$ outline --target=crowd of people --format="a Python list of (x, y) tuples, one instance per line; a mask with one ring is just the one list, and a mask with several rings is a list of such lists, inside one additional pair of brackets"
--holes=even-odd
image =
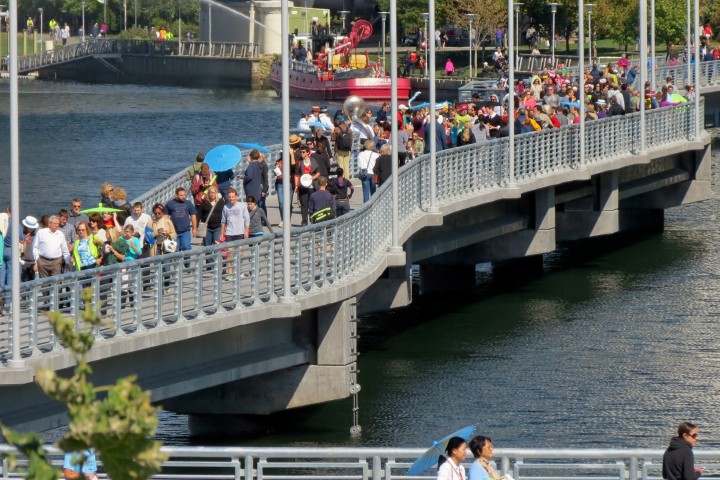
[[(469, 441), (461, 437), (453, 436), (448, 440), (443, 452), (438, 459), (437, 480), (514, 480), (509, 474), (503, 475), (497, 471), (493, 461), (494, 446), (490, 438), (485, 436), (476, 436)], [(662, 479), (667, 480), (696, 480), (704, 473), (704, 468), (695, 466), (693, 450), (698, 441), (699, 432), (697, 426), (689, 422), (683, 422), (677, 428), (678, 435), (671, 438), (670, 443), (662, 458)], [(465, 460), (468, 448), (473, 456), (474, 460), (468, 472), (462, 464)]]
[[(152, 206), (128, 203), (124, 189), (105, 183), (100, 190), (100, 208), (85, 214), (80, 199), (73, 199), (69, 208), (38, 218), (29, 215), (21, 220), (22, 232), (18, 232), (21, 248), (21, 264), (12, 266), (10, 210), (0, 214), (0, 247), (2, 251), (0, 266), (0, 290), (10, 284), (10, 273), (14, 267), (20, 268), (22, 281), (59, 274), (64, 271), (81, 270), (177, 251), (190, 250), (192, 237), (200, 237), (204, 246), (273, 233), (267, 213), (266, 199), (270, 188), (269, 169), (273, 169), (280, 214), (279, 228), (283, 226), (284, 205), (283, 156), (269, 166), (263, 153), (254, 148), (248, 156), (242, 179), (245, 202), (233, 187), (234, 171), (213, 172), (200, 152), (186, 174), (191, 189), (178, 188), (172, 201)], [(392, 170), (392, 121), (389, 103), (384, 103), (376, 112), (367, 109), (351, 121), (340, 113), (331, 118), (326, 108), (313, 106), (308, 114), (302, 114), (297, 126), (306, 132), (305, 139), (294, 133), (290, 138), (290, 211), (292, 215), (294, 197), (299, 208), (301, 226), (342, 216), (348, 212), (355, 188), (349, 178), (354, 137), (359, 137), (361, 147), (356, 159), (364, 203), (390, 178)], [(583, 71), (584, 89), (579, 92), (579, 79), (563, 68), (546, 68), (533, 74), (528, 81), (519, 80), (511, 91), (515, 96), (514, 131), (519, 134), (560, 127), (580, 122), (581, 114), (589, 121), (637, 112), (643, 101), (648, 109), (662, 108), (694, 100), (694, 86), (682, 86), (684, 93), (680, 94), (671, 77), (666, 78), (657, 92), (648, 84), (639, 88), (638, 68), (623, 54), (616, 63), (609, 63), (604, 68), (594, 65)], [(436, 105), (436, 138), (430, 139), (430, 108), (400, 104), (396, 120), (398, 127), (398, 167), (429, 151), (433, 141), (437, 151), (508, 136), (511, 128), (508, 108), (510, 89), (505, 79), (500, 78), (497, 91), (505, 93), (482, 100), (476, 95), (468, 104), (444, 102)]]

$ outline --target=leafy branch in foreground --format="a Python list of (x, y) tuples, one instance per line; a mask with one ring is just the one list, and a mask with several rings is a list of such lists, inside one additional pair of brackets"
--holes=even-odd
[[(82, 295), (85, 310), (82, 316), (81, 328), (76, 329), (74, 319), (63, 316), (61, 312), (54, 312), (49, 315), (52, 325), (61, 341), (73, 355), (76, 365), (71, 377), (63, 378), (50, 368), (39, 368), (36, 373), (36, 381), (47, 396), (67, 405), (69, 421), (68, 432), (55, 444), (65, 452), (78, 452), (93, 447), (102, 460), (105, 472), (114, 480), (142, 480), (160, 471), (162, 463), (168, 457), (160, 451), (161, 442), (152, 439), (157, 429), (157, 408), (152, 405), (150, 392), (141, 390), (134, 375), (118, 379), (114, 385), (96, 387), (88, 380), (93, 371), (87, 360), (87, 356), (94, 342), (94, 330), (102, 326), (102, 320), (92, 304), (92, 289), (85, 289)], [(51, 465), (40, 435), (36, 433), (20, 434), (0, 424), (3, 435), (8, 443), (14, 446), (28, 459), (27, 478), (31, 480), (56, 480), (63, 475)], [(16, 458), (10, 457), (12, 468), (16, 466)]]

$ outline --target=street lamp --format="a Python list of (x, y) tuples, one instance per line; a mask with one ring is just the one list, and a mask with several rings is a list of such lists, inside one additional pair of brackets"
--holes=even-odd
[(552, 68), (554, 69), (556, 67), (555, 50), (555, 33), (556, 17), (557, 9), (559, 4), (554, 2), (549, 4), (551, 8), (552, 17), (551, 48)]
[(524, 3), (517, 2), (513, 4), (513, 8), (515, 13), (516, 18), (515, 23), (515, 41), (516, 57), (515, 59), (516, 63), (515, 67), (519, 69), (519, 51), (520, 39), (519, 34), (520, 26), (519, 22), (520, 8)]
[(382, 20), (382, 58), (383, 72), (387, 71), (385, 68), (386, 50), (386, 19), (390, 12), (379, 12), (381, 16)]
[(127, 31), (127, 0), (123, 0), (124, 14), (124, 31)]
[(41, 53), (44, 49), (43, 34), (43, 22), (44, 24), (43, 17), (43, 8), (38, 8), (38, 11), (40, 15), (40, 35), (41, 49)]
[(425, 70), (424, 74), (426, 78), (428, 75), (428, 60), (427, 56), (428, 50), (428, 27), (429, 13), (422, 13), (422, 15), (424, 19), (424, 31), (425, 51), (426, 59), (425, 66)]
[(208, 44), (210, 55), (211, 56), (213, 55), (212, 42), (212, 4), (208, 2)]
[(650, 5), (650, 25), (651, 29), (650, 33), (651, 49), (651, 60), (650, 64), (652, 69), (650, 74), (651, 78), (651, 88), (654, 89), (656, 88), (656, 54), (655, 31), (655, 0), (651, 0)]
[(347, 15), (351, 12), (344, 10), (337, 12), (341, 15), (342, 21), (342, 33), (344, 34), (346, 31), (346, 19)]
[[(83, 44), (85, 41), (85, 37), (86, 33), (85, 32), (86, 28), (85, 23), (85, 0), (83, 0), (82, 3), (82, 26), (83, 30), (82, 39)], [(42, 36), (42, 9), (40, 9), (41, 13), (41, 38)]]
[(473, 37), (472, 26), (472, 22), (475, 15), (476, 14), (468, 13), (466, 15), (468, 19), (469, 23), (469, 70), (468, 68), (469, 75), (469, 79), (472, 79), (472, 72), (473, 68), (472, 59), (472, 41)]
[[(595, 4), (585, 4), (588, 14), (588, 64), (591, 65), (592, 63), (592, 29), (591, 18), (592, 10)], [(582, 54), (582, 52), (579, 53)]]
[(178, 55), (182, 55), (182, 42), (181, 23), (181, 0), (178, 0)]

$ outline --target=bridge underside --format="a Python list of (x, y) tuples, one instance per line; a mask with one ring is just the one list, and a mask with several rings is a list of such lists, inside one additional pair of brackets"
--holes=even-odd
[(474, 268), (479, 263), (492, 262), (497, 270), (516, 266), (524, 269), (542, 267), (542, 255), (554, 251), (557, 243), (625, 232), (660, 232), (664, 226), (664, 209), (707, 199), (711, 196), (710, 173), (710, 144), (700, 150), (670, 153), (662, 157), (595, 174), (589, 172), (588, 178), (540, 188), (511, 199), (503, 199), (462, 210), (445, 217), (442, 226), (422, 230), (408, 242), (407, 250), (412, 263), (420, 265), (421, 292), (462, 288), (463, 280), (466, 288), (473, 287), (475, 279)]

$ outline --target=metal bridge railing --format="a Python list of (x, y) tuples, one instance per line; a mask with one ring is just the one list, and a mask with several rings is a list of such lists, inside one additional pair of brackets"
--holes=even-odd
[[(79, 327), (82, 321), (81, 289), (91, 286), (102, 314), (114, 320), (112, 324), (94, 332), (99, 341), (137, 333), (223, 312), (229, 312), (276, 303), (282, 287), (282, 233), (244, 240), (53, 277), (38, 279), (21, 284), (19, 305), (21, 318), (20, 351), (27, 357), (62, 349), (49, 324), (48, 311), (58, 310), (74, 318)], [(391, 188), (384, 186), (365, 205), (336, 220), (294, 229), (291, 234), (291, 287), (293, 295), (302, 296), (365, 274), (379, 262), (390, 243), (392, 219)], [(446, 205), (506, 186), (581, 168), (576, 125), (516, 136), (514, 173), (509, 170), (508, 138), (439, 152), (436, 156), (438, 179), (438, 204)], [(640, 115), (636, 114), (588, 122), (586, 126), (587, 162), (597, 165), (634, 154), (638, 143)], [(694, 103), (647, 112), (648, 150), (656, 150), (683, 143), (694, 136)], [(429, 155), (423, 155), (399, 170), (400, 215), (399, 222), (402, 229), (424, 214), (429, 204)], [(168, 200), (174, 196), (174, 186), (185, 183), (184, 172), (180, 172), (153, 192), (140, 198), (149, 203)], [(0, 358), (7, 357), (12, 350), (11, 322), (0, 322)]]
[[(82, 58), (100, 55), (119, 55), (126, 54), (154, 56), (163, 56), (178, 55), (179, 46), (177, 42), (161, 42), (149, 40), (98, 39), (92, 38), (84, 42), (56, 48), (32, 55), (18, 57), (18, 72), (29, 72), (44, 67), (65, 63)], [(213, 42), (211, 46), (207, 43), (183, 42), (182, 56), (208, 56), (234, 58), (252, 58), (258, 55), (258, 44), (246, 43)], [(2, 69), (7, 71), (7, 59), (2, 59)]]
[[(398, 448), (352, 448), (216, 447), (167, 447), (162, 448), (169, 458), (163, 465), (162, 471), (151, 478), (241, 480), (326, 480), (332, 478), (352, 480), (385, 480), (436, 479), (436, 469), (432, 468), (420, 476), (408, 476), (407, 470), (424, 451), (423, 449)], [(504, 448), (494, 450), (494, 465), (502, 475), (509, 474), (516, 480), (661, 480), (663, 449), (522, 449)], [(702, 450), (694, 449), (695, 462), (709, 471), (716, 471), (720, 465), (720, 450)], [(10, 469), (6, 459), (0, 465), (0, 479), (19, 478), (28, 461), (20, 456), (16, 469)], [(60, 469), (63, 458), (60, 451), (54, 447), (49, 447), (51, 462)], [(16, 452), (10, 446), (1, 445), (0, 456)], [(99, 478), (108, 478), (102, 471), (102, 458), (97, 458), (100, 469)], [(473, 464), (472, 454), (463, 465), (468, 468)]]

